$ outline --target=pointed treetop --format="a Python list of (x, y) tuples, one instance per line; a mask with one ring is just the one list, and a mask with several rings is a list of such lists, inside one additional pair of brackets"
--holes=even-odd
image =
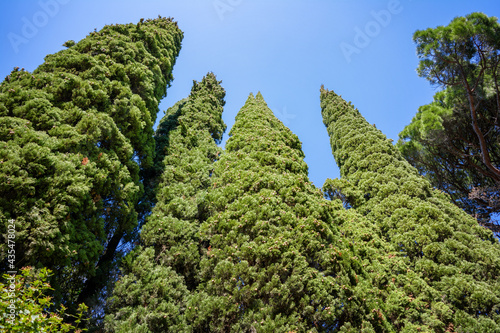
[[(433, 316), (446, 308), (449, 314), (433, 320), (433, 331), (443, 331), (453, 326), (456, 331), (492, 332), (500, 330), (500, 320), (497, 315), (500, 296), (500, 284), (496, 277), (500, 275), (500, 245), (489, 230), (480, 227), (476, 221), (452, 203), (447, 196), (433, 188), (427, 180), (419, 175), (417, 170), (410, 165), (384, 135), (367, 122), (355, 108), (332, 92), (324, 94), (322, 90), (321, 98), (322, 116), (330, 136), (332, 150), (345, 182), (336, 184), (330, 191), (355, 199), (347, 203), (374, 223), (385, 240), (406, 257), (412, 268), (407, 272), (406, 277), (414, 276), (424, 280), (426, 284), (414, 282), (410, 286), (418, 286), (419, 290), (407, 288), (413, 296), (419, 293), (421, 302), (428, 303)], [(436, 296), (428, 297), (435, 292), (443, 301), (435, 303)], [(421, 317), (422, 324), (430, 324), (426, 315)], [(397, 311), (388, 317), (399, 315)], [(401, 309), (400, 314), (408, 313)], [(343, 187), (348, 188), (344, 194)]]
[[(275, 117), (264, 101), (261, 93), (254, 98), (252, 93), (237, 116), (224, 152), (215, 164), (211, 178), (212, 184), (206, 197), (208, 210), (213, 214), (201, 225), (202, 243), (208, 245), (199, 267), (202, 283), (187, 305), (186, 321), (192, 324), (191, 331), (219, 331), (229, 327), (234, 331), (257, 332), (294, 332), (319, 331), (315, 328), (334, 328), (342, 314), (350, 283), (356, 279), (348, 247), (337, 230), (333, 218), (342, 207), (332, 207), (323, 197), (321, 192), (310, 183), (307, 177), (307, 167), (298, 137), (294, 134)], [(335, 253), (330, 247), (336, 245)]]

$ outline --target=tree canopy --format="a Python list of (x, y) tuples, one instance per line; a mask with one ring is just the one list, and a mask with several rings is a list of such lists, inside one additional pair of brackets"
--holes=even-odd
[(199, 82), (194, 81), (190, 95), (170, 108), (160, 123), (155, 135), (157, 146), (157, 169), (162, 170), (156, 191), (156, 204), (141, 231), (141, 246), (137, 248), (124, 259), (122, 270), (123, 275), (118, 281), (111, 300), (110, 313), (106, 319), (106, 328), (114, 332), (137, 332), (184, 331), (188, 325), (183, 316), (186, 307), (188, 292), (194, 290), (199, 283), (199, 273), (200, 257), (206, 250), (206, 244), (201, 241), (199, 234), (200, 224), (205, 220), (208, 213), (205, 199), (210, 183), (213, 162), (217, 159), (221, 151), (215, 142), (219, 142), (226, 127), (221, 117), (223, 109), (225, 92), (213, 73), (209, 73)]
[(21, 331), (72, 330), (90, 316), (98, 320), (87, 327), (99, 332), (345, 332), (500, 332), (500, 245), (492, 216), (500, 206), (499, 96), (500, 26), (496, 20), (478, 12), (452, 20), (449, 26), (415, 32), (420, 75), (442, 88), (431, 103), (421, 107), (413, 120), (401, 133), (397, 147), (363, 117), (359, 111), (335, 92), (320, 87), (321, 114), (342, 179), (328, 179), (321, 190), (310, 182), (300, 139), (271, 112), (261, 93), (251, 93), (238, 113), (224, 149), (220, 147), (226, 126), (222, 118), (226, 92), (212, 71), (193, 84), (189, 95), (168, 109), (155, 132), (153, 128), (159, 103), (172, 79), (172, 71), (184, 35), (172, 19), (140, 20), (138, 24), (109, 25), (78, 42), (68, 41), (64, 50), (50, 56), (32, 73), (16, 68), (0, 85), (0, 218), (5, 240), (15, 236), (15, 244), (1, 243), (0, 267), (8, 284), (2, 283), (1, 308), (15, 314), (2, 316), (0, 328)]
[[(493, 332), (500, 329), (500, 298), (498, 277), (500, 273), (500, 244), (490, 231), (478, 225), (477, 221), (451, 202), (449, 197), (439, 190), (433, 189), (428, 181), (420, 176), (383, 134), (363, 118), (357, 109), (332, 91), (321, 89), (321, 98), (323, 119), (331, 139), (332, 152), (340, 169), (343, 182), (337, 182), (331, 191), (343, 197), (349, 205), (375, 223), (382, 237), (409, 260), (409, 268), (415, 277), (408, 289), (419, 305), (418, 320), (432, 331), (443, 331), (450, 329), (474, 332)], [(431, 315), (426, 314), (428, 307), (431, 311)], [(411, 321), (404, 324), (412, 326)], [(404, 328), (397, 325), (399, 331)]]
[(193, 331), (262, 332), (280, 332), (301, 331), (322, 332), (335, 330), (343, 316), (342, 303), (352, 291), (349, 287), (356, 278), (350, 263), (351, 258), (347, 240), (343, 239), (334, 223), (336, 208), (323, 198), (321, 191), (313, 186), (307, 177), (307, 168), (299, 139), (275, 117), (259, 92), (256, 96), (251, 94), (237, 116), (224, 152), (215, 164), (207, 200), (210, 217), (201, 225), (200, 237), (207, 245), (200, 263), (200, 284), (189, 300), (185, 315)]
[[(107, 277), (119, 255), (119, 243), (133, 232), (141, 213), (140, 200), (144, 190), (141, 178), (142, 170), (152, 166), (154, 149), (153, 128), (159, 103), (172, 79), (172, 67), (179, 52), (182, 33), (172, 19), (160, 18), (135, 24), (106, 26), (100, 31), (93, 32), (76, 44), (72, 41), (65, 44), (68, 48), (45, 58), (45, 62), (32, 73), (15, 68), (0, 85), (0, 217), (3, 221), (15, 219), (16, 239), (16, 269), (29, 265), (38, 268), (45, 267), (53, 270), (52, 283), (56, 287), (57, 301), (70, 305), (75, 302), (90, 301), (107, 283)], [(2, 266), (6, 268), (7, 242), (2, 242)], [(3, 235), (7, 235), (6, 224), (0, 226)]]
[(500, 72), (500, 25), (496, 18), (480, 13), (473, 13), (463, 17), (457, 17), (447, 26), (441, 26), (416, 32), (414, 36), (420, 61), (418, 69), (419, 75), (429, 80), (431, 84), (443, 88), (434, 97), (434, 102), (420, 107), (411, 123), (401, 132), (398, 147), (407, 160), (430, 180), (432, 185), (451, 195), (455, 202), (480, 221), (485, 226), (499, 234), (500, 230), (496, 216), (500, 208), (499, 194), (500, 186), (499, 116), (500, 110), (499, 78)]

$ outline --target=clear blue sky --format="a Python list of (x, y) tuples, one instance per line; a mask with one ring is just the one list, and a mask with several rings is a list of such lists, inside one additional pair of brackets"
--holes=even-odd
[(435, 91), (424, 79), (418, 77), (415, 70), (418, 62), (412, 37), (415, 30), (447, 24), (455, 17), (479, 10), (490, 16), (500, 16), (500, 2), (496, 0), (439, 0), (364, 0), (160, 0), (85, 0), (13, 0), (0, 2), (0, 75), (2, 79), (17, 65), (31, 71), (42, 63), (45, 55), (61, 50), (64, 42), (71, 39), (78, 41), (95, 29), (100, 29), (107, 24), (137, 22), (141, 18), (154, 18), (160, 15), (174, 18), (185, 33), (182, 49), (174, 69), (174, 80), (159, 108), (158, 121), (168, 107), (189, 94), (193, 79), (199, 80), (209, 71), (213, 71), (222, 82), (227, 93), (224, 119), (229, 128), (233, 125), (235, 116), (250, 92), (261, 91), (270, 108), (302, 141), (311, 180), (320, 187), (327, 178), (340, 177), (332, 155), (327, 134), (321, 118), (319, 100), (319, 89), (321, 85), (340, 94), (356, 106), (370, 123), (374, 123), (390, 138), (397, 140), (397, 135), (410, 121), (419, 106), (430, 102)]

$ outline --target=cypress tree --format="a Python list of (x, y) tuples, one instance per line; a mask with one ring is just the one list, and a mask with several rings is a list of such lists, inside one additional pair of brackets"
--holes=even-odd
[(350, 285), (355, 282), (356, 277), (352, 268), (357, 262), (351, 258), (347, 240), (343, 239), (334, 224), (335, 207), (323, 198), (322, 192), (310, 183), (307, 176), (307, 168), (299, 139), (275, 117), (259, 92), (255, 97), (251, 94), (237, 116), (224, 153), (215, 164), (211, 188), (206, 198), (210, 217), (202, 224), (200, 234), (206, 246), (200, 265), (200, 283), (196, 291), (189, 294), (185, 317), (192, 332), (323, 332), (336, 330), (342, 320), (344, 302), (350, 295)]
[(184, 331), (187, 327), (183, 315), (186, 304), (186, 298), (189, 292), (195, 290), (199, 282), (198, 273), (201, 254), (206, 246), (199, 237), (200, 223), (205, 220), (208, 212), (205, 202), (206, 192), (210, 185), (210, 178), (214, 162), (220, 154), (219, 142), (226, 127), (221, 118), (224, 104), (225, 92), (213, 73), (209, 73), (199, 82), (194, 81), (189, 97), (177, 103), (167, 111), (156, 132), (158, 170), (163, 170), (157, 190), (156, 203), (141, 232), (142, 245), (124, 259), (123, 275), (117, 283), (111, 303), (110, 313), (106, 319), (107, 329), (114, 332), (137, 332)]
[[(341, 332), (411, 332), (426, 332), (433, 331), (432, 327), (439, 323), (438, 315), (430, 309), (425, 307), (425, 303), (432, 291), (421, 277), (411, 271), (408, 258), (398, 249), (387, 242), (375, 223), (364, 216), (351, 207), (346, 207), (350, 209), (339, 211), (335, 219), (343, 238), (347, 240), (352, 251), (351, 257), (360, 265), (355, 265), (356, 283), (352, 284), (349, 298), (345, 300), (342, 320), (339, 326)], [(346, 185), (343, 180), (334, 180), (328, 179), (323, 186), (326, 197), (332, 199), (331, 204), (340, 206), (360, 194), (357, 190), (350, 188), (350, 192), (346, 190)]]
[[(331, 139), (332, 150), (344, 181), (338, 182), (336, 191), (345, 197), (347, 203), (374, 223), (382, 237), (409, 260), (410, 271), (416, 278), (414, 285), (420, 287), (423, 280), (427, 285), (422, 287), (427, 296), (421, 299), (424, 310), (428, 308), (436, 316), (432, 319), (425, 316), (421, 319), (432, 331), (495, 332), (500, 331), (499, 305), (500, 301), (500, 245), (491, 232), (479, 226), (477, 222), (451, 202), (449, 196), (432, 188), (427, 180), (419, 176), (417, 170), (402, 158), (398, 151), (384, 135), (362, 117), (358, 110), (332, 91), (321, 88), (321, 103), (323, 119)], [(412, 294), (414, 298), (422, 295)]]
[[(142, 20), (138, 24), (112, 25), (91, 33), (78, 43), (71, 41), (65, 43), (66, 49), (45, 58), (45, 62), (32, 73), (16, 68), (0, 85), (0, 206), (1, 232), (6, 235), (6, 221), (14, 218), (16, 226), (16, 270), (28, 265), (50, 268), (54, 273), (52, 284), (66, 303), (88, 301), (106, 284), (108, 275), (120, 252), (119, 243), (136, 228), (139, 214), (143, 214), (140, 199), (143, 194), (144, 170), (152, 167), (154, 147), (153, 126), (160, 101), (172, 79), (172, 67), (179, 52), (183, 34), (170, 18), (160, 18), (153, 20)], [(7, 242), (2, 242), (2, 264), (6, 267)]]

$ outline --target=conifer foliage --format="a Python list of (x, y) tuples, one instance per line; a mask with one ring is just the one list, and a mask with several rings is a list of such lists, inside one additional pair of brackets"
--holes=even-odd
[(402, 158), (397, 150), (383, 134), (367, 122), (352, 105), (333, 92), (321, 88), (321, 103), (323, 119), (331, 139), (332, 150), (345, 182), (337, 182), (336, 192), (345, 198), (346, 203), (375, 223), (381, 235), (409, 260), (412, 273), (419, 278), (413, 283), (420, 286), (422, 279), (428, 286), (422, 286), (422, 293), (430, 293), (423, 298), (423, 308), (431, 308), (436, 318), (422, 318), (423, 322), (434, 331), (495, 332), (500, 330), (500, 280), (500, 245), (491, 232), (479, 226), (476, 221), (451, 202), (448, 196), (432, 188), (427, 180), (419, 176), (417, 171)]
[(199, 238), (200, 223), (205, 220), (208, 212), (205, 201), (206, 193), (209, 187), (213, 164), (220, 154), (220, 149), (216, 143), (220, 141), (226, 127), (221, 118), (224, 104), (225, 92), (213, 73), (209, 73), (199, 82), (194, 81), (190, 96), (177, 103), (167, 111), (156, 132), (157, 150), (158, 157), (165, 157), (157, 168), (163, 170), (157, 190), (156, 203), (141, 232), (142, 245), (125, 258), (123, 270), (124, 275), (117, 283), (111, 303), (111, 312), (106, 321), (107, 328), (114, 332), (180, 332), (187, 328), (186, 323), (182, 314), (186, 305), (186, 298), (189, 292), (195, 290), (199, 282), (198, 273), (201, 254), (205, 252), (206, 245)]
[(251, 94), (237, 116), (223, 155), (215, 164), (211, 189), (207, 197), (210, 216), (201, 226), (201, 238), (208, 243), (200, 265), (201, 282), (197, 290), (189, 296), (185, 317), (193, 332), (318, 332), (335, 330), (343, 314), (342, 299), (346, 299), (355, 276), (351, 268), (347, 245), (333, 224), (335, 209), (323, 197), (321, 191), (310, 183), (307, 176), (307, 168), (299, 139), (275, 117), (259, 92), (255, 97)]
[[(22, 271), (21, 283), (11, 283), (19, 299), (0, 302), (4, 309), (14, 302), (24, 309), (20, 320), (28, 327), (69, 330), (73, 327), (53, 310), (67, 308), (79, 324), (87, 303), (102, 329), (108, 332), (351, 332), (500, 332), (500, 244), (491, 231), (479, 226), (477, 221), (452, 203), (448, 195), (436, 189), (407, 162), (389, 140), (337, 94), (322, 87), (320, 93), (322, 114), (343, 179), (327, 180), (322, 191), (310, 183), (300, 140), (273, 115), (261, 94), (251, 94), (239, 112), (224, 151), (219, 146), (226, 126), (222, 119), (226, 93), (213, 72), (194, 82), (189, 96), (169, 108), (155, 133), (153, 129), (159, 102), (173, 78), (172, 71), (184, 35), (172, 19), (160, 17), (135, 24), (106, 26), (78, 42), (68, 41), (64, 50), (50, 56), (32, 73), (15, 68), (0, 86), (0, 232), (7, 236), (7, 220), (15, 223), (15, 260), (8, 258), (8, 241), (0, 244), (0, 271)], [(498, 51), (490, 59), (496, 65), (468, 73), (482, 77), (485, 93), (494, 86), (498, 103)], [(488, 30), (488, 40), (498, 44), (496, 20), (489, 20), (496, 30)], [(46, 299), (48, 271), (53, 271), (50, 283), (56, 290)], [(479, 24), (487, 18), (477, 12), (468, 18)], [(428, 60), (421, 63), (421, 72), (427, 74), (433, 63)], [(465, 32), (462, 20), (455, 21), (457, 32)], [(455, 68), (446, 73), (455, 84)], [(431, 30), (420, 37), (436, 37)], [(492, 94), (483, 101), (493, 102)], [(42, 293), (32, 293), (40, 286)], [(466, 46), (464, 56), (472, 50)]]
[[(349, 298), (343, 300), (344, 304), (342, 320), (339, 324), (341, 332), (425, 332), (432, 331), (440, 322), (438, 313), (434, 313), (433, 308), (429, 307), (431, 290), (422, 277), (410, 270), (410, 264), (407, 256), (396, 247), (389, 243), (374, 222), (351, 208), (347, 210), (341, 210), (335, 219), (343, 238), (350, 242), (352, 265), (356, 272), (356, 283), (352, 285)], [(327, 197), (331, 199), (332, 205), (342, 205), (342, 199), (346, 203), (346, 198), (338, 198), (344, 195), (346, 183), (345, 179), (335, 180), (327, 179), (323, 188)], [(358, 194), (353, 188), (348, 195), (349, 199)], [(338, 192), (342, 187), (342, 193)]]
[[(93, 32), (76, 44), (72, 41), (65, 43), (68, 48), (45, 58), (45, 62), (32, 73), (16, 68), (0, 85), (0, 220), (14, 219), (16, 224), (16, 265), (18, 269), (27, 265), (50, 268), (54, 273), (53, 285), (65, 294), (65, 302), (72, 302), (80, 294), (79, 301), (86, 300), (106, 284), (107, 275), (117, 255), (119, 242), (138, 225), (139, 201), (144, 191), (141, 179), (143, 170), (152, 166), (154, 149), (153, 128), (159, 103), (172, 79), (172, 68), (180, 49), (183, 34), (171, 18), (142, 21), (137, 24), (105, 26), (102, 30)], [(7, 242), (2, 242), (2, 262), (5, 257)], [(6, 223), (0, 225), (2, 234), (6, 235)]]

